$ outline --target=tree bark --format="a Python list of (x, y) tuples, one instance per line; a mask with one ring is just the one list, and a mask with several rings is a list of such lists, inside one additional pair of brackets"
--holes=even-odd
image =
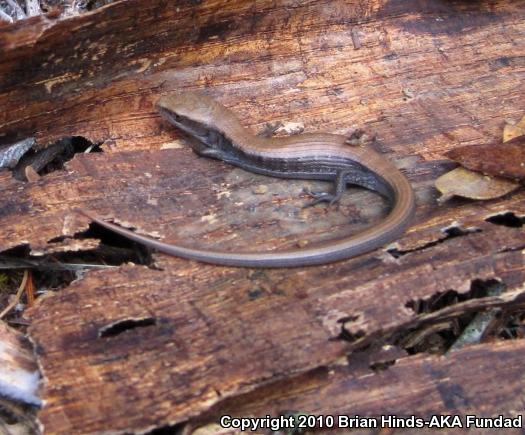
[[(301, 208), (308, 200), (302, 189), (320, 190), (328, 187), (320, 182), (280, 180), (254, 175), (213, 160), (198, 158), (180, 137), (179, 133), (160, 119), (153, 104), (162, 95), (187, 90), (207, 93), (238, 113), (245, 126), (259, 133), (269, 122), (302, 122), (306, 130), (350, 134), (360, 128), (368, 137), (367, 145), (378, 149), (405, 171), (417, 193), (416, 223), (394, 244), (350, 260), (288, 271), (218, 267), (154, 254), (154, 267), (127, 264), (112, 270), (90, 272), (63, 290), (38, 302), (30, 312), (30, 332), (44, 376), (41, 397), (45, 402), (39, 416), (46, 433), (140, 432), (190, 421), (192, 424), (234, 408), (239, 413), (277, 412), (281, 406), (309, 413), (387, 412), (379, 403), (385, 397), (399, 413), (413, 411), (423, 414), (488, 411), (489, 415), (520, 409), (520, 394), (525, 379), (515, 375), (525, 352), (522, 342), (487, 343), (460, 351), (451, 360), (425, 355), (408, 356), (399, 350), (395, 365), (375, 374), (367, 367), (375, 362), (371, 353), (362, 348), (388, 342), (416, 328), (456, 320), (466, 314), (496, 306), (504, 310), (522, 309), (525, 277), (525, 233), (521, 225), (505, 225), (508, 211), (520, 223), (525, 215), (525, 194), (522, 188), (509, 196), (486, 202), (454, 200), (440, 206), (432, 182), (455, 165), (443, 158), (443, 152), (470, 143), (499, 141), (506, 119), (520, 119), (525, 110), (525, 7), (521, 0), (461, 1), (335, 0), (336, 1), (120, 1), (83, 16), (56, 20), (40, 16), (0, 28), (0, 145), (34, 136), (42, 148), (64, 137), (81, 136), (102, 146), (103, 153), (77, 154), (65, 167), (31, 182), (14, 181), (10, 172), (0, 173), (0, 252), (28, 243), (34, 255), (90, 248), (97, 239), (78, 239), (90, 222), (73, 211), (77, 206), (90, 210), (173, 244), (240, 250), (281, 249), (341, 237), (371, 225), (387, 213), (381, 198), (357, 188), (350, 188), (339, 208)], [(494, 397), (487, 407), (473, 398), (494, 373), (476, 367), (485, 360), (496, 372), (509, 357), (508, 388), (496, 395), (497, 384), (489, 382), (483, 398)], [(455, 290), (460, 304), (440, 308), (434, 314), (414, 309), (439, 295)], [(506, 290), (501, 296), (480, 296), (472, 288), (498, 281)], [(269, 405), (274, 389), (280, 394), (297, 381), (294, 398)], [(374, 392), (371, 401), (349, 400), (349, 381), (362, 395)], [(371, 363), (354, 376), (353, 362), (370, 354)], [(396, 401), (406, 384), (406, 399)]]

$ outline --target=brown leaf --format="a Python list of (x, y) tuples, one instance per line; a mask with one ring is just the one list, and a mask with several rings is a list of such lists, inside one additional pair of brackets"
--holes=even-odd
[(471, 199), (482, 200), (487, 200), (500, 197), (516, 189), (520, 184), (503, 178), (488, 176), (459, 167), (438, 178), (435, 183), (437, 189), (442, 193), (442, 197), (438, 198), (440, 202), (446, 201), (453, 196), (459, 196)]
[(466, 168), (486, 174), (520, 180), (525, 180), (525, 136), (521, 135), (505, 143), (494, 143), (482, 145), (469, 145), (456, 148), (444, 154), (449, 158), (456, 161)]

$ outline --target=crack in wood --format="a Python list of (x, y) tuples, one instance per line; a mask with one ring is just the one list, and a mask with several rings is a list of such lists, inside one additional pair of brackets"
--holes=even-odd
[(455, 225), (440, 230), (444, 233), (444, 236), (433, 241), (429, 242), (417, 247), (405, 250), (401, 250), (396, 248), (387, 249), (387, 253), (396, 259), (408, 254), (424, 250), (435, 246), (454, 238), (466, 236), (470, 234), (482, 232), (480, 228), (475, 227), (471, 227), (463, 229), (459, 226)]
[(439, 292), (427, 298), (418, 300), (412, 300), (406, 303), (406, 307), (411, 309), (417, 314), (423, 314), (438, 311), (442, 309), (468, 300), (484, 298), (488, 296), (493, 288), (498, 287), (504, 292), (506, 285), (500, 280), (496, 278), (487, 280), (477, 279), (471, 280), (470, 290), (464, 294), (451, 289), (446, 292)]
[(497, 225), (501, 225), (513, 228), (521, 228), (525, 223), (525, 215), (518, 215), (512, 211), (508, 211), (488, 216), (484, 221)]
[[(501, 331), (509, 330), (506, 325), (512, 323), (512, 312), (522, 309), (525, 296), (525, 288), (505, 292), (506, 284), (498, 278), (491, 279), (472, 279), (469, 292), (463, 293), (452, 290), (445, 292), (439, 292), (425, 299), (407, 302), (406, 307), (411, 309), (417, 314), (414, 319), (389, 330), (379, 330), (367, 335), (363, 330), (350, 331), (349, 323), (358, 321), (359, 316), (347, 316), (337, 321), (341, 324), (341, 332), (336, 338), (350, 342), (352, 351), (361, 351), (374, 342), (388, 343), (403, 348), (411, 354), (423, 352), (443, 353), (452, 345), (475, 315), (488, 309), (498, 307), (507, 308), (508, 320), (502, 322)], [(518, 338), (519, 334), (501, 335), (500, 339), (513, 338)], [(433, 342), (427, 341), (434, 336)]]
[[(54, 143), (44, 148), (39, 148), (35, 146), (27, 150), (12, 170), (12, 174), (14, 178), (20, 181), (37, 181), (38, 177), (63, 169), (66, 162), (70, 160), (78, 153), (101, 152), (101, 142), (93, 143), (82, 136), (70, 136), (61, 138)], [(35, 175), (29, 178), (28, 170)]]
[(105, 326), (99, 329), (99, 338), (115, 337), (116, 336), (136, 328), (142, 328), (151, 326), (155, 326), (157, 322), (156, 318), (152, 317), (148, 317), (144, 318), (130, 318), (117, 321), (111, 324)]

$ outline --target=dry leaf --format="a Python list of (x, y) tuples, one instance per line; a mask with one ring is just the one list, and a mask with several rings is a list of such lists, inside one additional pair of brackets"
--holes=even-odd
[(494, 176), (499, 176), (519, 180), (525, 180), (525, 136), (520, 136), (504, 143), (494, 143), (482, 145), (469, 145), (456, 148), (445, 153), (445, 156), (461, 164), (463, 167), (486, 174)]
[(520, 185), (516, 182), (501, 178), (488, 176), (460, 167), (445, 174), (437, 179), (435, 183), (436, 187), (442, 194), (438, 201), (442, 202), (447, 200), (454, 196), (459, 196), (471, 199), (482, 200), (487, 200), (500, 197), (514, 190)]
[(511, 192), (519, 187), (519, 183), (500, 177), (525, 180), (525, 116), (516, 124), (506, 124), (503, 133), (503, 143), (483, 145), (471, 145), (457, 148), (446, 153), (446, 156), (458, 162), (464, 166), (445, 174), (436, 180), (435, 186), (443, 194), (439, 199), (440, 203), (454, 196), (459, 196), (472, 199), (485, 200), (497, 198)]
[(511, 140), (519, 136), (525, 135), (525, 114), (520, 121), (516, 124), (515, 125), (511, 124), (509, 124), (505, 125), (503, 133), (503, 142), (506, 142)]

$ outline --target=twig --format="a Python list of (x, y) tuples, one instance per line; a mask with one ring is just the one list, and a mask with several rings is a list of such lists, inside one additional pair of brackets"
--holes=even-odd
[[(493, 322), (495, 317), (502, 311), (498, 308), (493, 308), (483, 312), (477, 313), (473, 319), (449, 349), (448, 352), (452, 352), (460, 349), (469, 344), (474, 344), (480, 342), (488, 326)], [(487, 296), (500, 296), (504, 288), (504, 284), (498, 283), (491, 286), (487, 292)]]
[(26, 269), (23, 276), (22, 281), (13, 301), (0, 313), (0, 319), (1, 319), (13, 309), (18, 303), (25, 289), (29, 274), (28, 270)]
[(404, 348), (413, 348), (427, 337), (432, 334), (434, 334), (445, 330), (450, 329), (450, 322), (444, 322), (431, 325), (429, 327), (416, 332), (403, 339), (400, 344)]
[[(525, 308), (525, 286), (523, 287), (507, 291), (498, 296), (489, 296), (479, 299), (472, 299), (449, 306), (433, 312), (419, 315), (412, 319), (404, 323), (383, 331), (382, 337), (385, 339), (402, 330), (418, 328), (423, 325), (431, 324), (454, 319), (474, 311), (486, 310), (511, 306), (513, 311)], [(369, 343), (372, 338), (377, 339), (377, 337), (370, 335), (366, 335), (351, 342), (351, 349), (361, 348)]]
[(101, 269), (114, 268), (118, 266), (99, 264), (66, 263), (56, 262), (52, 262), (47, 259), (40, 260), (32, 259), (12, 258), (0, 255), (0, 270), (11, 269), (33, 269), (43, 271), (81, 271), (85, 269)]
[(35, 285), (33, 277), (33, 275), (29, 269), (29, 274), (26, 287), (26, 292), (27, 306), (30, 307), (34, 304), (35, 298)]

